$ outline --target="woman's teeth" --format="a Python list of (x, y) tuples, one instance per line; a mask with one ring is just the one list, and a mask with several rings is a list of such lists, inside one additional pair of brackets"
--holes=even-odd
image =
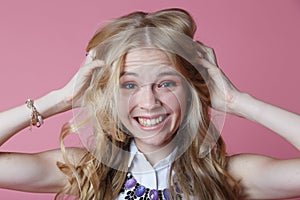
[(164, 120), (165, 117), (161, 116), (159, 116), (159, 117), (151, 119), (143, 118), (138, 117), (138, 119), (137, 117), (139, 123), (143, 126), (147, 127), (154, 126), (160, 123)]

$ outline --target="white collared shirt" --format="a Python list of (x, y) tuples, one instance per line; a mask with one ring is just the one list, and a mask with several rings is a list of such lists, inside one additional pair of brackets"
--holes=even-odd
[[(169, 171), (175, 154), (175, 150), (168, 156), (152, 166), (146, 158), (143, 153), (140, 152), (137, 148), (134, 141), (133, 143), (132, 141), (130, 148), (130, 156), (128, 165), (128, 169), (132, 174), (138, 183), (150, 189), (162, 190), (168, 187), (168, 179)], [(125, 193), (121, 193), (116, 200), (124, 200), (124, 199), (126, 195)]]

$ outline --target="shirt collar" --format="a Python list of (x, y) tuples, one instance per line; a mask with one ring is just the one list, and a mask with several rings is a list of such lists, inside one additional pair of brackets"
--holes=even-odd
[(128, 165), (128, 169), (133, 172), (134, 170), (136, 174), (137, 173), (146, 173), (150, 171), (152, 172), (153, 170), (158, 171), (170, 167), (172, 162), (173, 162), (176, 155), (176, 152), (177, 148), (176, 148), (165, 158), (161, 160), (154, 165), (152, 166), (150, 163), (146, 158), (143, 153), (139, 151), (133, 139), (130, 145), (130, 155)]

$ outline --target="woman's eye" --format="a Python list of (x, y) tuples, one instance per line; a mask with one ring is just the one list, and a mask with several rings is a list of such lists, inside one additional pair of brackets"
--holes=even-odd
[(136, 84), (132, 83), (124, 83), (123, 85), (122, 83), (122, 88), (129, 89), (134, 89), (138, 86)]
[(167, 88), (176, 86), (176, 83), (172, 81), (166, 81), (168, 82), (164, 82), (158, 85), (158, 88)]

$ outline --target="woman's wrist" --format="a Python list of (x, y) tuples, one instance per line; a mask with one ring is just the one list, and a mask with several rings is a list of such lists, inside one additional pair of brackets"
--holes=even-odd
[(253, 121), (256, 121), (259, 114), (260, 113), (264, 103), (258, 100), (249, 94), (247, 93), (239, 93), (236, 97), (234, 101), (230, 106), (229, 109), (228, 107), (230, 113), (241, 117), (246, 118)]
[(37, 109), (43, 117), (44, 119), (59, 113), (64, 112), (71, 109), (72, 107), (72, 102), (70, 102), (66, 101), (60, 91), (61, 90), (54, 90), (44, 96), (40, 98), (35, 100), (35, 105)]

